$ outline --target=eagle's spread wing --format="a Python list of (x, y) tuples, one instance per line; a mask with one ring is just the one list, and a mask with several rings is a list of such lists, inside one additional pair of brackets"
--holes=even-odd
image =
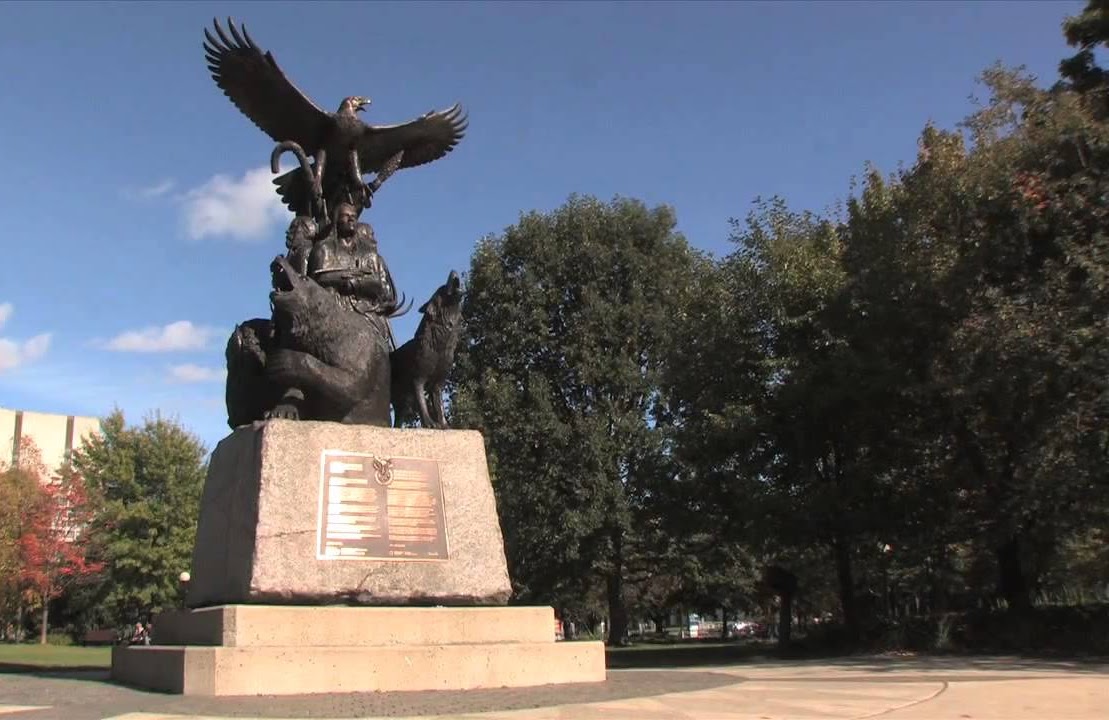
[(257, 126), (277, 142), (290, 141), (298, 142), (307, 154), (314, 154), (322, 140), (331, 116), (317, 106), (290, 82), (278, 66), (271, 53), (260, 50), (248, 35), (244, 24), (240, 32), (229, 17), (228, 22), (230, 38), (216, 21), (213, 21), (218, 40), (206, 29), (204, 47), (209, 68), (216, 83), (239, 109)]
[(457, 104), (443, 111), (432, 111), (419, 118), (403, 124), (384, 126), (366, 126), (358, 143), (360, 169), (363, 173), (378, 172), (387, 161), (399, 152), (404, 152), (399, 168), (409, 168), (435, 161), (450, 152), (461, 140), (467, 127), (467, 118), (460, 105)]

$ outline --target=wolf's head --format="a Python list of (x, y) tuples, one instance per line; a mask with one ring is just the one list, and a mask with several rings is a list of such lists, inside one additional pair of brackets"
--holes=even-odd
[(462, 301), (464, 295), (460, 277), (456, 271), (451, 270), (445, 283), (437, 288), (431, 298), (418, 309), (425, 316), (421, 321), (421, 327), (428, 323), (432, 323), (452, 328), (460, 321)]

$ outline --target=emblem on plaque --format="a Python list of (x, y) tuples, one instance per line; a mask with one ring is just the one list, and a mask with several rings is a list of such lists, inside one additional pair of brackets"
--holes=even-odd
[(377, 483), (383, 486), (387, 486), (391, 484), (393, 480), (393, 463), (391, 458), (383, 461), (372, 457), (372, 461), (375, 473), (375, 479)]
[(321, 455), (321, 475), (317, 557), (321, 559), (434, 561), (449, 559), (442, 490), (437, 461), (420, 458), (378, 457), (371, 454), (337, 450), (325, 450)]

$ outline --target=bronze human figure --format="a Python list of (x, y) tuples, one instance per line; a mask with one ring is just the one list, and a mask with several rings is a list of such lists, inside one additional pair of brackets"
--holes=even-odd
[(229, 424), (233, 427), (268, 418), (327, 420), (389, 426), (390, 353), (393, 345), (388, 319), (398, 313), (399, 304), (389, 269), (377, 251), (371, 227), (355, 220), (355, 207), (340, 203), (334, 224), (322, 231), (301, 265), (303, 231), (312, 227), (310, 218), (296, 217), (289, 232), (291, 249), (288, 256), (278, 256), (271, 266), (274, 287), (271, 293), (272, 320), (254, 319), (236, 327), (227, 347)]
[(333, 289), (350, 300), (352, 307), (365, 314), (390, 315), (397, 309), (397, 299), (391, 275), (377, 250), (377, 243), (372, 229), (367, 223), (358, 223), (358, 210), (351, 203), (342, 203), (336, 208), (334, 228), (313, 246), (307, 261), (307, 274), (324, 287)]

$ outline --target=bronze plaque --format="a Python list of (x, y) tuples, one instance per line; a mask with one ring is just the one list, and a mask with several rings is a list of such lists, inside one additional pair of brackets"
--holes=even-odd
[(326, 449), (321, 455), (321, 482), (318, 533), (318, 559), (386, 560), (448, 560), (448, 548), (438, 463), (433, 460), (400, 457), (384, 458), (370, 454)]

